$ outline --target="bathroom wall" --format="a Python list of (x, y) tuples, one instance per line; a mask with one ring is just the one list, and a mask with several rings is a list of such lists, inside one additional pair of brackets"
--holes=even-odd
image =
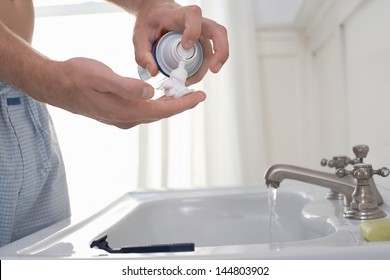
[(308, 135), (311, 119), (306, 116), (308, 112), (305, 96), (306, 88), (305, 82), (307, 70), (306, 53), (306, 49), (304, 41), (301, 37), (299, 30), (293, 30), (285, 29), (277, 30), (265, 30), (258, 33), (258, 56), (260, 68), (261, 82), (261, 87), (260, 91), (263, 96), (263, 111), (265, 124), (266, 140), (266, 148), (268, 155), (269, 164), (281, 163), (302, 164), (307, 164), (311, 157), (308, 152), (305, 142)]
[(365, 144), (371, 146), (367, 161), (373, 164), (375, 168), (390, 166), (390, 132), (388, 128), (390, 117), (390, 33), (387, 28), (390, 24), (390, 1), (380, 0), (311, 1), (305, 0), (293, 24), (286, 26), (258, 28), (258, 58), (262, 70), (261, 77), (266, 103), (264, 113), (268, 127), (273, 127), (269, 131), (269, 156), (271, 163), (279, 163), (283, 162), (294, 163), (320, 169), (319, 163), (320, 159), (343, 154), (352, 156), (352, 145)]
[[(388, 126), (390, 119), (390, 81), (389, 77), (390, 73), (390, 33), (388, 27), (390, 24), (390, 2), (385, 0), (377, 0), (373, 1), (365, 1), (345, 23), (345, 36), (347, 75), (347, 82), (348, 88), (347, 95), (349, 108), (348, 115), (350, 124), (349, 129), (350, 143), (362, 142), (370, 145), (371, 151), (369, 154), (370, 160), (376, 168), (384, 166), (390, 167), (390, 131)], [(388, 178), (377, 179), (387, 185)]]
[[(390, 87), (387, 77), (390, 73), (390, 34), (387, 30), (390, 22), (390, 0), (293, 0), (287, 2), (301, 5), (296, 16), (281, 25), (275, 23), (280, 17), (263, 18), (254, 38), (237, 18), (246, 15), (235, 10), (238, 1), (203, 1), (209, 5), (216, 5), (210, 17), (235, 27), (228, 30), (231, 41), (231, 57), (219, 75), (208, 75), (214, 80), (245, 72), (236, 70), (236, 61), (245, 61), (241, 69), (251, 64), (251, 60), (242, 60), (242, 52), (251, 57), (252, 52), (246, 52), (238, 45), (246, 35), (246, 46), (253, 46), (252, 39), (257, 40), (257, 55), (260, 71), (259, 78), (260, 90), (255, 92), (256, 96), (248, 95), (244, 106), (242, 95), (228, 94), (226, 80), (216, 84), (218, 90), (208, 89), (209, 94), (206, 104), (195, 109), (194, 119), (182, 114), (179, 119), (170, 119), (171, 127), (183, 134), (190, 127), (196, 128), (191, 141), (182, 141), (180, 147), (175, 141), (159, 143), (159, 137), (166, 137), (159, 125), (166, 126), (165, 122), (152, 124), (156, 130), (150, 131), (148, 147), (143, 142), (145, 131), (137, 128), (124, 132), (97, 123), (91, 120), (70, 114), (56, 108), (50, 108), (57, 130), (67, 168), (73, 214), (83, 216), (92, 213), (127, 191), (148, 186), (143, 178), (161, 182), (190, 187), (214, 183), (224, 186), (226, 182), (238, 184), (256, 180), (263, 184), (262, 176), (266, 166), (277, 163), (289, 163), (324, 170), (319, 164), (321, 159), (341, 154), (352, 155), (352, 146), (359, 143), (370, 144), (369, 162), (373, 163), (375, 168), (390, 166), (389, 132), (387, 128)], [(59, 16), (47, 15), (48, 7), (44, 6), (37, 13), (35, 47), (47, 56), (60, 60), (75, 56), (85, 56), (100, 59), (122, 75), (137, 76), (132, 57), (133, 52), (129, 36), (134, 19), (123, 13), (113, 13)], [(277, 13), (279, 9), (286, 9), (285, 0), (261, 0), (268, 2)], [(147, 148), (152, 160), (146, 163), (147, 168), (139, 168), (139, 159), (147, 158), (138, 155)], [(204, 122), (215, 133), (201, 133)], [(246, 174), (250, 168), (259, 170), (255, 178)], [(36, 0), (35, 4), (53, 5), (53, 1)], [(229, 7), (234, 13), (234, 19), (226, 19), (230, 14), (224, 14)], [(159, 146), (175, 147), (166, 154)], [(247, 1), (241, 11), (253, 11)], [(242, 135), (242, 127), (249, 133), (248, 142)], [(233, 111), (238, 99), (241, 111)], [(201, 163), (205, 154), (210, 158), (206, 164)], [(95, 202), (86, 207), (86, 198)], [(108, 26), (107, 21), (115, 26), (115, 32)], [(207, 135), (208, 145), (204, 145), (204, 134)], [(191, 123), (183, 131), (183, 123)], [(72, 36), (62, 36), (71, 30)], [(264, 26), (271, 19), (274, 24)], [(187, 149), (193, 143), (198, 144), (191, 149)], [(250, 111), (246, 104), (252, 104)], [(240, 122), (235, 122), (238, 114)], [(189, 163), (188, 156), (194, 159)], [(207, 108), (209, 115), (204, 114)]]

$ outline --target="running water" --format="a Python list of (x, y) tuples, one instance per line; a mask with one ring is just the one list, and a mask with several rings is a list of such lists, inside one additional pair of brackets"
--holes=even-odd
[(276, 243), (289, 241), (289, 235), (288, 231), (284, 225), (282, 218), (279, 216), (276, 210), (276, 208), (277, 188), (271, 187), (273, 186), (268, 186), (268, 197), (270, 217), (269, 228), (269, 243), (272, 245)]
[(274, 233), (274, 225), (277, 219), (277, 214), (275, 210), (276, 206), (277, 188), (271, 187), (273, 186), (268, 186), (268, 200), (270, 217), (269, 224), (269, 243), (272, 244), (274, 243), (274, 237), (273, 239)]

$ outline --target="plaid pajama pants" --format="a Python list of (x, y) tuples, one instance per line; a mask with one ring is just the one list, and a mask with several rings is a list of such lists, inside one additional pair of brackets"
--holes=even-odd
[(70, 216), (70, 207), (64, 165), (52, 122), (46, 106), (36, 101), (19, 91), (0, 81), (0, 247), (44, 228)]

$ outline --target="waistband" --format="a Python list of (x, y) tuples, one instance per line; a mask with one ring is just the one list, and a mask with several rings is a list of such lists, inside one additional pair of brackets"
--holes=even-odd
[(24, 93), (19, 90), (4, 82), (1, 82), (0, 80), (0, 95), (12, 93), (15, 94), (22, 94)]

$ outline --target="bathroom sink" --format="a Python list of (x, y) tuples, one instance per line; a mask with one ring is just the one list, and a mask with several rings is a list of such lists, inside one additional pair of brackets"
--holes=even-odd
[[(112, 247), (131, 246), (155, 244), (191, 242), (200, 247), (269, 243), (271, 239), (270, 231), (277, 235), (272, 238), (272, 242), (287, 242), (298, 241), (316, 238), (332, 233), (336, 229), (325, 220), (320, 230), (310, 226), (310, 222), (303, 215), (303, 208), (312, 200), (301, 192), (286, 191), (279, 194), (275, 205), (272, 228), (270, 223), (271, 215), (269, 203), (269, 194), (265, 189), (255, 188), (244, 188), (241, 192), (224, 189), (209, 191), (193, 191), (189, 193), (181, 192), (171, 193), (171, 197), (161, 198), (158, 194), (136, 207), (116, 223), (103, 231), (100, 235), (107, 234), (107, 240)], [(129, 196), (137, 196), (141, 199), (144, 194), (129, 194)]]
[[(286, 180), (276, 193), (269, 191), (265, 185), (256, 186), (170, 191), (148, 191), (127, 193), (97, 213), (79, 223), (68, 219), (63, 221), (34, 234), (0, 248), (0, 259), (39, 258), (75, 258), (79, 259), (112, 258), (155, 259), (159, 258), (204, 259), (390, 259), (390, 242), (379, 242), (369, 243), (362, 238), (359, 232), (360, 221), (345, 219), (343, 215), (345, 208), (342, 200), (326, 200), (324, 197), (328, 190), (315, 185)], [(157, 244), (190, 243), (195, 244), (195, 250), (190, 252), (179, 252), (122, 254), (112, 254), (96, 247), (91, 248), (90, 244), (103, 236), (107, 236), (106, 240), (111, 248), (131, 247)], [(390, 217), (390, 190), (379, 188), (385, 201), (381, 207)]]

